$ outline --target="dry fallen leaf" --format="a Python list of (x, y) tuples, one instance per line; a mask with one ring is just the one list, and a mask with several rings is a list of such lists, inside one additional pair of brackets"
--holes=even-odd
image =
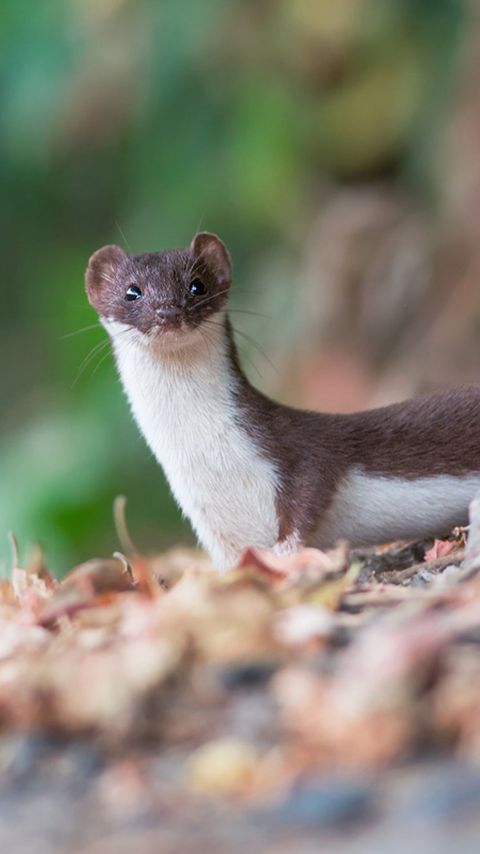
[(436, 559), (450, 554), (458, 547), (456, 543), (452, 541), (435, 539), (432, 547), (425, 552), (425, 561), (435, 560)]
[(204, 744), (194, 752), (190, 758), (187, 771), (189, 785), (195, 792), (211, 795), (228, 795), (245, 793), (253, 781), (258, 762), (258, 756), (254, 747), (247, 743), (230, 737), (226, 737)]

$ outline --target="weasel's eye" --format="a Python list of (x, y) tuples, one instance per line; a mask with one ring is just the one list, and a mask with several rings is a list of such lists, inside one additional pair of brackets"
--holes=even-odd
[(125, 299), (128, 301), (132, 301), (140, 299), (142, 296), (142, 292), (140, 288), (136, 285), (132, 284), (128, 288), (125, 295)]
[(206, 294), (206, 287), (200, 279), (196, 278), (190, 283), (189, 288), (190, 293), (194, 296), (198, 296)]

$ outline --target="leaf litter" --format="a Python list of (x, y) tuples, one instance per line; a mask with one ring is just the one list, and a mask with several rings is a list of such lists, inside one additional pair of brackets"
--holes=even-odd
[(124, 501), (118, 501), (115, 513), (122, 553), (87, 561), (55, 581), (38, 551), (22, 569), (14, 539), (12, 577), (0, 586), (0, 725), (3, 735), (45, 732), (64, 739), (90, 738), (111, 760), (99, 784), (100, 797), (113, 809), (127, 798), (152, 797), (152, 784), (144, 765), (152, 756), (177, 757), (176, 783), (169, 788), (187, 798), (253, 804), (275, 802), (300, 783), (343, 768), (355, 774), (379, 774), (426, 754), (449, 755), (480, 764), (480, 503), (472, 502), (470, 530), (456, 529), (450, 537), (426, 543), (395, 544), (355, 553), (342, 544), (328, 554), (311, 548), (285, 557), (249, 548), (236, 568), (222, 576), (213, 571), (206, 557), (186, 548), (151, 557), (143, 556), (130, 540), (124, 520)]

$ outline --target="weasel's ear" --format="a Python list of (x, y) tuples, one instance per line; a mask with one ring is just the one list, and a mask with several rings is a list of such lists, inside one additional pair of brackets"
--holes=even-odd
[(98, 298), (104, 289), (112, 285), (114, 280), (114, 275), (120, 263), (127, 257), (125, 252), (119, 247), (115, 245), (108, 245), (98, 250), (90, 257), (85, 276), (85, 281), (86, 289), (90, 302), (95, 308), (99, 309), (99, 302)]
[(220, 238), (214, 234), (206, 232), (199, 232), (193, 239), (190, 248), (194, 259), (204, 264), (207, 269), (213, 274), (218, 284), (225, 286), (231, 282), (232, 276), (232, 265), (230, 255)]

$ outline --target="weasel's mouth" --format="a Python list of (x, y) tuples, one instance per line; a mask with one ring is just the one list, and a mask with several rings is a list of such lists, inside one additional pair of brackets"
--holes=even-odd
[(187, 336), (189, 329), (181, 319), (177, 321), (171, 321), (155, 322), (151, 327), (149, 333), (149, 337), (159, 342), (163, 340), (171, 342), (183, 340)]

